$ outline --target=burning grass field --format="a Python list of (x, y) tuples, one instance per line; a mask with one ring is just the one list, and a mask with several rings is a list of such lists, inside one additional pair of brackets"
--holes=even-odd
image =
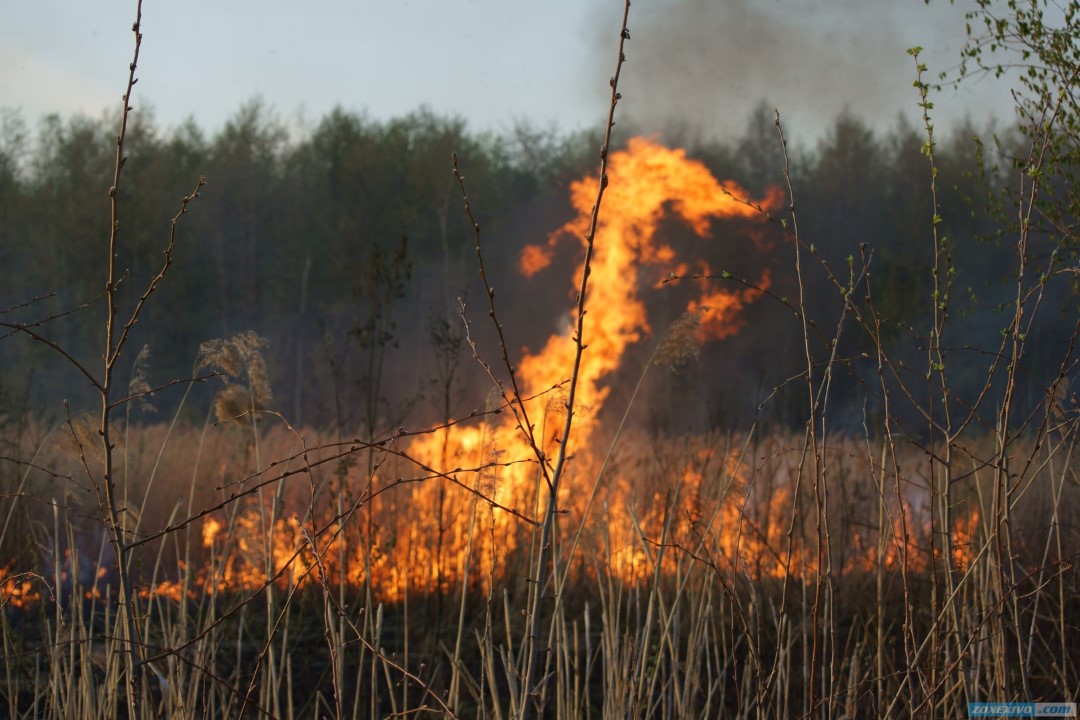
[[(1011, 266), (995, 268), (1008, 292), (989, 345), (968, 345), (953, 272), (979, 245), (949, 242), (943, 227), (926, 70), (912, 48), (925, 136), (925, 237), (910, 238), (926, 284), (899, 294), (919, 307), (882, 309), (873, 238), (862, 239), (839, 265), (800, 232), (795, 189), (779, 112), (775, 112), (779, 184), (756, 197), (656, 138), (611, 139), (629, 31), (625, 4), (598, 169), (568, 186), (574, 217), (519, 254), (514, 277), (491, 278), (490, 254), (455, 155), (450, 164), (475, 248), (483, 296), (478, 313), (461, 302), (459, 339), (490, 382), (471, 413), (427, 423), (391, 422), (371, 372), (364, 429), (304, 427), (275, 405), (264, 339), (250, 330), (202, 344), (192, 376), (151, 387), (133, 340), (142, 312), (169, 274), (181, 221), (206, 184), (201, 177), (172, 218), (162, 264), (136, 292), (118, 260), (127, 248), (125, 144), (142, 39), (140, 2), (108, 198), (111, 218), (100, 297), (52, 315), (40, 310), (42, 297), (18, 299), (0, 314), (0, 340), (35, 340), (65, 359), (99, 407), (92, 416), (65, 407), (58, 423), (0, 409), (0, 641), (0, 707), (11, 718), (558, 718), (963, 717), (970, 702), (1076, 702), (1078, 689), (1078, 489), (1075, 298), (1075, 225), (1067, 174), (1052, 158), (1059, 107), (1033, 112), (1028, 155), (1014, 161), (1019, 192), (996, 194), (999, 247), (1016, 248)], [(776, 339), (774, 354), (757, 362), (783, 372), (746, 422), (651, 423), (651, 411), (682, 411), (657, 377), (699, 360), (716, 375), (701, 347), (755, 331)], [(570, 279), (549, 302), (563, 318), (544, 343), (519, 350), (521, 328), (507, 324), (494, 286), (565, 272)], [(91, 364), (51, 338), (51, 322), (103, 305), (101, 365)], [(1035, 317), (1058, 298), (1074, 328), (1061, 346), (1036, 345)], [(138, 404), (172, 390), (181, 396), (174, 415), (156, 425), (131, 420)], [(735, 257), (753, 257), (744, 276), (717, 267), (705, 241)], [(363, 339), (372, 355), (392, 340), (375, 321)], [(754, 310), (768, 303), (787, 324), (766, 327)], [(390, 304), (391, 287), (361, 299)], [(201, 399), (191, 389), (209, 382), (216, 394)], [(117, 371), (135, 361), (126, 389)]]
[[(536, 698), (556, 717), (608, 716), (615, 702), (633, 716), (707, 717), (720, 712), (751, 716), (812, 714), (811, 698), (853, 716), (874, 716), (889, 697), (903, 713), (953, 694), (923, 686), (956, 660), (977, 685), (1018, 681), (1016, 658), (1025, 658), (1027, 687), (1046, 698), (1068, 685), (1078, 657), (1066, 641), (1076, 614), (1075, 540), (1053, 516), (1076, 517), (1076, 486), (1044, 464), (1014, 509), (1016, 587), (1033, 645), (1017, 646), (1003, 626), (994, 534), (982, 518), (993, 517), (992, 479), (986, 470), (964, 479), (949, 531), (931, 526), (929, 464), (922, 449), (843, 437), (828, 443), (823, 458), (831, 476), (827, 532), (820, 532), (803, 436), (724, 436), (685, 438), (626, 437), (616, 447), (594, 498), (598, 458), (583, 457), (567, 480), (553, 551), (563, 560), (543, 609), (555, 619), (548, 638), (550, 675)], [(260, 453), (287, 460), (257, 473), (251, 429), (225, 426), (179, 428), (133, 427), (125, 451), (135, 524), (144, 528), (180, 527), (144, 544), (139, 576), (140, 638), (152, 676), (153, 702), (168, 716), (322, 716), (340, 703), (364, 717), (384, 717), (408, 708), (449, 706), (458, 716), (506, 716), (528, 595), (531, 546), (536, 543), (537, 488), (510, 488), (512, 462), (489, 441), (464, 457), (447, 456), (455, 472), (425, 473), (408, 457), (409, 439), (379, 444), (377, 474), (368, 477), (359, 462), (342, 465), (340, 445), (281, 427), (259, 431)], [(10, 537), (29, 539), (12, 568), (35, 568), (4, 578), (4, 628), (8, 713), (76, 717), (124, 713), (114, 688), (121, 681), (115, 636), (110, 548), (74, 498), (57, 498), (5, 527)], [(40, 450), (38, 463), (76, 469), (54, 432)], [(955, 620), (964, 645), (941, 631)], [(46, 487), (23, 490), (44, 499)], [(806, 687), (810, 671), (821, 685)]]
[[(467, 418), (360, 439), (290, 424), (273, 407), (260, 338), (249, 332), (206, 344), (197, 365), (224, 378), (206, 423), (110, 424), (111, 455), (101, 450), (93, 420), (77, 416), (49, 428), (30, 421), (12, 441), (21, 460), (4, 497), (2, 592), (5, 708), (16, 717), (224, 717), (760, 717), (956, 717), (975, 699), (1076, 699), (1077, 538), (1076, 411), (1067, 389), (1071, 347), (1041, 403), (1019, 422), (1000, 412), (996, 428), (974, 410), (964, 422), (925, 410), (923, 432), (904, 431), (889, 406), (891, 393), (927, 409), (948, 387), (930, 384), (928, 404), (878, 343), (876, 365), (896, 374), (872, 373), (862, 382), (884, 411), (863, 418), (864, 433), (833, 432), (826, 416), (832, 369), (857, 367), (825, 336), (826, 362), (811, 359), (812, 327), (800, 302), (773, 295), (768, 272), (727, 289), (694, 283), (682, 317), (665, 330), (651, 328), (642, 294), (691, 275), (719, 280), (702, 260), (679, 257), (657, 228), (674, 221), (705, 238), (713, 222), (734, 217), (764, 226), (785, 201), (779, 188), (758, 201), (679, 151), (637, 138), (610, 156), (603, 183), (589, 176), (570, 188), (579, 216), (519, 259), (524, 277), (550, 271), (552, 255), (563, 242), (579, 241), (588, 253), (572, 275), (588, 278), (586, 337), (578, 315), (538, 350), (512, 361), (488, 284), (505, 367), (472, 345), (497, 390)], [(648, 376), (693, 361), (701, 344), (737, 334), (749, 304), (770, 301), (791, 307), (807, 349), (805, 430), (760, 426), (673, 435), (646, 431), (631, 413)], [(651, 347), (634, 390), (611, 397), (629, 348)], [(105, 513), (95, 482), (111, 465), (118, 513)], [(875, 316), (844, 303), (839, 322), (874, 329)], [(121, 540), (131, 595), (118, 604), (122, 579), (110, 533)], [(987, 385), (995, 383), (1004, 348), (988, 360)], [(606, 216), (595, 220), (596, 197), (606, 189)], [(761, 236), (751, 231), (744, 242), (760, 251)], [(855, 276), (843, 299), (869, 281)], [(130, 632), (119, 609), (132, 612)]]

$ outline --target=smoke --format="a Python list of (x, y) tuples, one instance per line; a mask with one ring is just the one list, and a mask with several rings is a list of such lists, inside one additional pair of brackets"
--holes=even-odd
[[(917, 120), (913, 62), (905, 51), (913, 45), (922, 45), (931, 80), (956, 66), (965, 38), (963, 11), (948, 3), (888, 3), (857, 0), (664, 0), (635, 4), (631, 9), (631, 35), (621, 89), (624, 96), (622, 109), (642, 132), (685, 128), (709, 136), (729, 139), (742, 130), (752, 107), (762, 100), (779, 110), (788, 130), (798, 137), (818, 137), (845, 108), (879, 128), (893, 122), (901, 112)], [(1007, 88), (987, 85), (942, 93), (936, 118), (951, 124), (971, 113), (1005, 115), (1009, 106)], [(594, 64), (610, 68), (613, 29), (619, 26), (612, 7), (606, 7), (592, 20)], [(596, 84), (592, 102), (607, 91), (606, 82)]]

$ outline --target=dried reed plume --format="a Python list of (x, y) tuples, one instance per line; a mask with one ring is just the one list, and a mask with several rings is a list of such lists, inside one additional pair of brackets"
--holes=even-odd
[(710, 308), (702, 306), (690, 311), (685, 312), (671, 324), (654, 354), (653, 361), (656, 365), (674, 371), (691, 360), (695, 360), (699, 357), (701, 340), (699, 330), (704, 315)]
[(246, 417), (247, 413), (267, 407), (272, 398), (265, 362), (261, 350), (268, 345), (268, 341), (252, 331), (247, 330), (228, 338), (206, 341), (200, 347), (195, 370), (208, 369), (221, 373), (225, 379), (225, 384), (218, 392), (214, 401), (214, 411), (219, 422)]
[(149, 370), (150, 352), (149, 345), (144, 345), (137, 355), (133, 363), (132, 374), (128, 389), (131, 409), (147, 412), (156, 412), (156, 408), (149, 400), (153, 393), (149, 381)]
[[(83, 412), (72, 416), (68, 419), (67, 430), (59, 436), (57, 446), (63, 455), (81, 464), (84, 461), (99, 464), (105, 459), (101, 445), (99, 419), (90, 412)], [(118, 436), (113, 441), (116, 448), (122, 452), (123, 446), (116, 424), (111, 424), (112, 429)]]

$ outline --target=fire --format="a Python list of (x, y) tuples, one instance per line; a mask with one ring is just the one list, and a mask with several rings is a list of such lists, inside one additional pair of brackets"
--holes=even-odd
[[(572, 318), (538, 350), (522, 356), (515, 371), (525, 403), (504, 408), (494, 420), (448, 428), (412, 439), (403, 453), (421, 467), (431, 468), (436, 476), (379, 496), (345, 532), (324, 532), (314, 544), (295, 519), (267, 521), (268, 508), (249, 507), (230, 520), (209, 516), (202, 525), (202, 540), (215, 565), (199, 574), (199, 583), (220, 589), (258, 588), (277, 575), (281, 586), (303, 581), (370, 583), (380, 599), (395, 601), (412, 592), (445, 592), (462, 582), (483, 587), (500, 574), (526, 535), (521, 517), (539, 517), (543, 483), (536, 455), (517, 419), (527, 416), (543, 453), (552, 458), (566, 417), (566, 391), (575, 353)], [(711, 273), (702, 261), (678, 259), (675, 249), (657, 232), (662, 220), (678, 220), (700, 238), (708, 238), (713, 220), (762, 217), (735, 183), (717, 181), (704, 164), (650, 140), (636, 138), (609, 156), (607, 187), (596, 236), (587, 301), (586, 348), (579, 373), (570, 464), (559, 502), (568, 519), (584, 514), (586, 490), (598, 470), (602, 453), (592, 451), (597, 420), (610, 394), (609, 379), (620, 368), (627, 350), (652, 334), (641, 290), (661, 291), (658, 280), (675, 272)], [(638, 487), (622, 474), (608, 478), (601, 502), (608, 510), (594, 515), (593, 545), (611, 572), (627, 581), (649, 577), (654, 554), (643, 537), (660, 538), (666, 513), (682, 513), (684, 502), (705, 492), (703, 478), (687, 468), (679, 496)], [(578, 216), (550, 234), (546, 244), (526, 247), (519, 258), (520, 273), (528, 279), (550, 267), (554, 247), (568, 241), (584, 245), (600, 178), (591, 176), (572, 183), (569, 197)], [(780, 521), (768, 523), (767, 534), (745, 532), (739, 506), (733, 505), (707, 527), (728, 566), (761, 565), (767, 545), (779, 542)], [(729, 290), (702, 283), (686, 310), (702, 313), (702, 336), (721, 339), (739, 331), (741, 310), (758, 296), (752, 289)], [(773, 575), (782, 572), (773, 554), (757, 572)], [(579, 261), (567, 290), (571, 299), (584, 268)], [(772, 209), (781, 201), (774, 192), (757, 206)], [(392, 482), (389, 472), (372, 478), (375, 486)], [(755, 281), (759, 288), (769, 287), (767, 273)], [(780, 497), (767, 512), (780, 514)], [(359, 486), (367, 480), (354, 474), (349, 479)], [(177, 594), (180, 588), (169, 586), (165, 595)], [(713, 451), (699, 447), (702, 458)]]
[(34, 577), (28, 573), (12, 573), (8, 567), (0, 566), (0, 610), (9, 604), (15, 607), (22, 607), (36, 603), (41, 600), (41, 594), (35, 586)]
[[(339, 487), (381, 490), (395, 483), (395, 473), (424, 477), (363, 501), (354, 515), (341, 511), (353, 501), (343, 489), (321, 518), (302, 519), (269, 503), (252, 499), (202, 519), (199, 568), (179, 567), (185, 582), (161, 581), (143, 596), (179, 599), (186, 593), (256, 591), (270, 583), (282, 588), (311, 583), (361, 585), (368, 582), (377, 598), (394, 603), (412, 593), (447, 592), (463, 585), (488, 589), (529, 546), (526, 519), (539, 517), (546, 488), (536, 454), (521, 424), (526, 416), (544, 456), (554, 457), (566, 416), (566, 391), (576, 351), (572, 318), (540, 348), (522, 355), (514, 370), (524, 400), (511, 405), (508, 393), (500, 398), (501, 413), (472, 424), (459, 424), (413, 438), (399, 450), (409, 462), (389, 462), (370, 478), (353, 466)], [(579, 373), (574, 427), (559, 503), (562, 533), (571, 533), (582, 517), (612, 432), (597, 425), (627, 351), (653, 334), (642, 292), (664, 292), (660, 279), (673, 274), (713, 275), (713, 269), (700, 260), (681, 258), (660, 230), (664, 221), (680, 222), (700, 239), (708, 239), (713, 222), (732, 218), (759, 222), (783, 200), (778, 190), (755, 202), (733, 182), (718, 181), (704, 164), (650, 140), (637, 138), (609, 156), (608, 181), (597, 231), (586, 302), (585, 349)], [(796, 501), (792, 483), (762, 489), (749, 481), (743, 463), (699, 438), (686, 440), (686, 459), (679, 467), (640, 469), (646, 439), (623, 442), (625, 466), (607, 470), (588, 522), (586, 573), (604, 572), (627, 582), (644, 581), (664, 569), (662, 548), (677, 546), (709, 560), (720, 571), (755, 578), (775, 578), (818, 572), (817, 547), (788, 539)], [(706, 282), (683, 288), (697, 292), (685, 310), (701, 316), (701, 339), (723, 339), (740, 332), (744, 310), (773, 282), (767, 271), (733, 289)], [(526, 279), (551, 268), (554, 247), (569, 241), (584, 245), (600, 180), (592, 175), (571, 184), (569, 197), (578, 216), (550, 234), (546, 243), (523, 249), (518, 268)], [(880, 563), (894, 569), (911, 544), (898, 527), (884, 528), (888, 541), (855, 538), (856, 556), (843, 570), (866, 570)], [(0, 570), (4, 601), (19, 604), (37, 593), (30, 585)], [(979, 517), (974, 515), (956, 530), (957, 566), (969, 561), (964, 554)], [(572, 299), (584, 268), (579, 261), (567, 290)], [(758, 249), (754, 233), (734, 241)], [(654, 482), (662, 471), (665, 485)]]
[(708, 339), (720, 340), (735, 334), (743, 327), (740, 313), (745, 305), (755, 300), (761, 290), (767, 289), (771, 284), (771, 276), (766, 268), (757, 282), (757, 289), (749, 289), (733, 292), (722, 290), (703, 294), (700, 299), (689, 301), (687, 311), (693, 312), (700, 308), (708, 310), (702, 324), (702, 331)]
[(955, 568), (960, 571), (966, 570), (974, 560), (976, 553), (976, 541), (980, 520), (980, 514), (978, 508), (973, 508), (970, 514), (966, 517), (959, 517), (954, 521), (952, 542), (953, 560)]
[[(732, 182), (719, 183), (703, 163), (687, 158), (684, 150), (666, 148), (649, 140), (634, 137), (625, 151), (613, 152), (609, 158), (607, 187), (597, 232), (587, 303), (587, 348), (579, 378), (576, 443), (587, 446), (594, 419), (610, 392), (600, 383), (619, 367), (626, 349), (651, 331), (639, 290), (646, 279), (640, 276), (649, 268), (675, 268), (676, 251), (656, 233), (659, 223), (669, 216), (684, 222), (698, 237), (707, 237), (712, 220), (730, 218), (760, 219), (760, 211), (736, 198), (748, 198), (747, 193)], [(549, 262), (550, 249), (568, 237), (584, 243), (600, 181), (593, 175), (570, 185), (570, 195), (578, 216), (548, 236), (547, 248), (527, 247), (521, 255), (521, 267), (527, 276), (539, 271)], [(569, 329), (552, 337), (538, 353), (524, 356), (519, 367), (528, 395), (534, 395), (565, 381), (572, 366), (574, 347)], [(714, 310), (704, 322), (712, 337), (723, 337), (741, 307), (752, 300), (754, 294), (715, 289), (690, 302), (688, 310), (706, 306)], [(779, 204), (780, 196), (773, 192), (760, 206), (771, 208)], [(572, 276), (579, 279), (583, 270), (579, 264)], [(768, 287), (767, 276), (758, 284)]]
[(530, 278), (550, 265), (551, 261), (551, 253), (549, 249), (536, 245), (530, 245), (523, 250), (519, 259), (519, 271), (525, 278)]
[[(734, 183), (717, 181), (703, 163), (687, 158), (684, 150), (666, 148), (649, 140), (635, 137), (624, 151), (613, 152), (609, 158), (607, 187), (596, 235), (587, 302), (586, 348), (579, 373), (574, 428), (568, 454), (575, 459), (575, 478), (588, 479), (600, 460), (588, 452), (599, 415), (611, 390), (604, 382), (621, 367), (626, 350), (652, 332), (640, 288), (656, 286), (655, 279), (688, 266), (657, 232), (660, 222), (671, 217), (687, 225), (698, 237), (707, 238), (713, 220), (733, 218), (760, 219), (761, 211), (744, 201), (749, 195)], [(569, 379), (575, 352), (572, 317), (563, 331), (552, 336), (537, 352), (524, 354), (517, 367), (524, 395), (533, 399), (523, 408), (537, 429), (543, 451), (551, 457), (565, 417), (565, 398), (561, 391)], [(409, 455), (430, 467), (481, 467), (498, 453), (501, 459), (529, 459), (534, 455), (511, 413), (504, 412), (502, 422), (420, 438), (409, 447)], [(553, 247), (569, 239), (584, 245), (600, 180), (594, 175), (572, 183), (569, 196), (578, 216), (549, 235), (546, 245), (526, 246), (519, 259), (519, 270), (528, 279), (550, 266)], [(626, 513), (633, 494), (626, 489), (609, 492), (608, 536), (610, 560), (628, 580), (645, 572), (646, 558)], [(739, 312), (758, 295), (752, 290), (709, 289), (703, 284), (700, 296), (689, 301), (687, 310), (708, 309), (701, 327), (708, 338), (722, 338), (739, 331)], [(534, 463), (525, 462), (502, 468), (486, 482), (496, 503), (536, 515), (538, 471)], [(456, 525), (450, 535), (446, 572), (459, 572), (469, 551), (472, 529)], [(492, 534), (505, 553), (517, 549), (516, 519), (494, 512)], [(584, 511), (583, 487), (570, 487), (564, 499), (571, 516)], [(414, 490), (414, 507), (432, 508), (436, 490), (426, 485)], [(758, 206), (771, 209), (780, 203), (780, 194), (773, 193)], [(491, 570), (491, 559), (480, 557), (481, 570)], [(759, 288), (769, 287), (768, 274), (756, 281)], [(458, 510), (459, 519), (475, 516), (463, 507)], [(584, 269), (579, 262), (572, 275), (579, 279)], [(651, 506), (663, 508), (663, 498), (654, 497)], [(640, 523), (649, 525), (652, 518), (642, 516)]]
[(208, 517), (203, 521), (202, 532), (203, 545), (208, 548), (212, 547), (215, 538), (220, 532), (222, 528), (222, 524), (216, 519), (212, 517)]

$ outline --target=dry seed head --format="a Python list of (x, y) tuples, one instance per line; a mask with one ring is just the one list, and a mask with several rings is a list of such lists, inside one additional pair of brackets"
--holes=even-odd
[(553, 420), (565, 417), (569, 400), (569, 396), (565, 389), (559, 388), (548, 394), (548, 398), (545, 408), (545, 414), (547, 418)]
[(674, 370), (700, 355), (700, 338), (699, 329), (704, 315), (710, 308), (702, 306), (690, 311), (686, 312), (671, 324), (654, 355), (653, 363), (670, 370)]
[(207, 368), (218, 371), (230, 377), (239, 377), (243, 371), (242, 361), (234, 345), (227, 339), (213, 339), (202, 343), (199, 348), (196, 365), (196, 370)]
[(499, 449), (492, 443), (486, 442), (484, 449), (488, 464), (482, 467), (477, 474), (477, 481), (476, 490), (489, 499), (494, 499), (500, 487), (497, 463), (504, 460), (505, 451)]
[(200, 348), (196, 365), (197, 370), (207, 368), (218, 371), (235, 381), (247, 386), (250, 396), (254, 398), (255, 409), (265, 407), (273, 399), (265, 362), (261, 350), (268, 345), (268, 341), (252, 331), (248, 330), (228, 338), (211, 340), (203, 343)]
[(254, 351), (248, 362), (248, 382), (256, 407), (266, 407), (273, 399), (264, 358), (260, 352)]
[[(103, 462), (104, 456), (100, 431), (100, 419), (88, 412), (70, 417), (70, 427), (59, 437), (58, 446), (59, 450), (71, 459), (80, 462), (80, 457), (85, 457), (88, 462)], [(122, 435), (114, 424), (111, 428), (111, 440), (114, 445), (114, 452), (119, 453), (122, 449)]]
[(101, 441), (98, 431), (98, 425), (89, 413), (81, 413), (70, 418), (68, 432), (63, 433), (59, 444), (62, 450), (71, 458), (76, 459), (84, 454), (88, 458), (100, 459), (101, 452), (100, 445)]
[(1057, 422), (1068, 422), (1069, 416), (1077, 412), (1080, 406), (1075, 386), (1077, 384), (1066, 377), (1059, 382), (1051, 399), (1050, 413)]
[(485, 412), (493, 412), (503, 407), (505, 403), (501, 389), (497, 387), (492, 387), (489, 391), (485, 399)]
[(485, 467), (480, 470), (477, 475), (478, 479), (476, 489), (480, 494), (489, 499), (495, 499), (499, 486), (497, 469), (493, 467)]
[(149, 345), (144, 345), (136, 356), (133, 366), (132, 375), (128, 389), (128, 396), (132, 398), (130, 402), (134, 409), (149, 412), (156, 412), (156, 408), (148, 401), (151, 394), (151, 387), (148, 380), (148, 369), (150, 357)]
[(239, 385), (232, 383), (226, 383), (214, 397), (214, 412), (218, 422), (225, 422), (234, 420), (242, 424), (249, 424), (252, 410), (252, 396), (246, 389)]

